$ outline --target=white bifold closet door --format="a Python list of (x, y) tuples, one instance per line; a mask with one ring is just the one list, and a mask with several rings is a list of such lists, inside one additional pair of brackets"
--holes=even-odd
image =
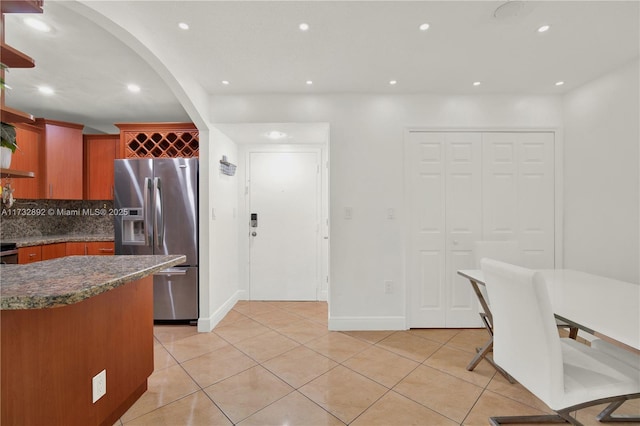
[(411, 131), (407, 134), (406, 151), (406, 192), (409, 221), (407, 267), (407, 287), (409, 304), (408, 326), (413, 327), (473, 327), (480, 326), (477, 300), (467, 280), (457, 275), (457, 270), (475, 268), (474, 242), (478, 240), (519, 240), (527, 266), (542, 268), (553, 267), (554, 251), (554, 193), (553, 132), (445, 132)]

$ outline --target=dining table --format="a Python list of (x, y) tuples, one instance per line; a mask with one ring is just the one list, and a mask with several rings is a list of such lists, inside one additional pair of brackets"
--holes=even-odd
[[(580, 330), (640, 356), (640, 284), (628, 282), (570, 269), (544, 269), (539, 271), (545, 280), (553, 311), (556, 319), (572, 328)], [(458, 270), (458, 274), (468, 279), (473, 287), (481, 305), (486, 314), (491, 318), (490, 307), (479, 286), (485, 286), (485, 280), (482, 270)], [(484, 347), (480, 349), (467, 368), (471, 371), (491, 349), (492, 337)]]

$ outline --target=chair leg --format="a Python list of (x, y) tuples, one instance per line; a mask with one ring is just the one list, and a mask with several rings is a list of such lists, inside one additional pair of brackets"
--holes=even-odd
[(621, 415), (613, 416), (613, 412), (619, 408), (626, 400), (621, 400), (619, 401), (615, 401), (610, 404), (602, 411), (596, 416), (597, 420), (601, 422), (640, 422), (640, 416), (625, 415)]
[(519, 416), (512, 416), (490, 417), (488, 422), (492, 425), (495, 426), (506, 424), (523, 424), (540, 423), (544, 424), (549, 423), (569, 423), (578, 426), (582, 426), (582, 424), (571, 417), (572, 422), (557, 414), (551, 414), (549, 415), (541, 415)]

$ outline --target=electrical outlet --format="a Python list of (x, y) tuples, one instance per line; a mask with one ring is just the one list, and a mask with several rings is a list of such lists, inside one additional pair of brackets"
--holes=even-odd
[(391, 294), (393, 291), (393, 281), (392, 281), (389, 280), (384, 282), (384, 290), (385, 294)]
[(92, 378), (92, 386), (93, 404), (106, 394), (106, 370), (102, 370), (102, 371)]

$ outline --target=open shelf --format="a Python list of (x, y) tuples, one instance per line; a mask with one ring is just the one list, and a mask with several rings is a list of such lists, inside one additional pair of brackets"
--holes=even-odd
[(13, 178), (32, 178), (36, 177), (34, 172), (9, 169), (0, 168), (0, 178), (6, 178), (4, 177)]
[(35, 67), (35, 61), (29, 56), (6, 44), (2, 43), (0, 46), (0, 55), (3, 64), (10, 68), (31, 68)]
[(43, 13), (43, 0), (2, 0), (0, 3), (2, 13)]
[(34, 116), (30, 114), (11, 108), (5, 105), (1, 105), (1, 121), (11, 123), (33, 123), (35, 120)]

